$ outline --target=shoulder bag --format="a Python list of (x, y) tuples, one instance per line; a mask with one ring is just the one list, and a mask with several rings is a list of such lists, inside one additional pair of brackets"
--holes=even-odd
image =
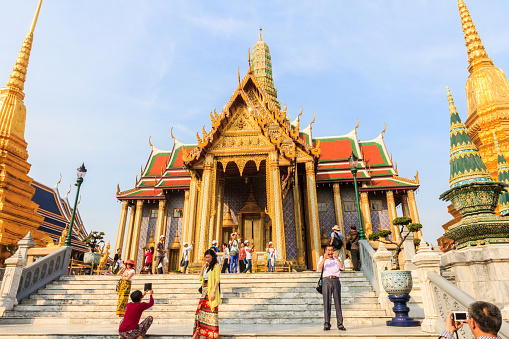
[(347, 241), (346, 246), (346, 250), (350, 251), (351, 249), (352, 243), (355, 242), (355, 241), (359, 235), (358, 233), (355, 238), (354, 237), (353, 241)]
[(316, 289), (318, 293), (322, 294), (323, 277), (323, 268), (322, 266), (322, 271), (319, 279), (316, 286)]

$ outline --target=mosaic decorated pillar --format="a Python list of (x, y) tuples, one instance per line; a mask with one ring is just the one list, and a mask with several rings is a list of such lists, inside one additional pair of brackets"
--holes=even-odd
[(143, 210), (143, 200), (137, 200), (136, 207), (136, 211), (133, 230), (133, 234), (131, 246), (130, 254), (129, 258), (125, 258), (126, 260), (131, 259), (136, 260), (138, 253), (139, 241), (140, 237), (141, 225)]
[(190, 242), (189, 241), (187, 237), (187, 232), (189, 213), (189, 190), (185, 190), (184, 193), (184, 201), (183, 214), (182, 229), (182, 233), (180, 241), (181, 241), (182, 245), (186, 242)]
[[(165, 217), (166, 201), (164, 198), (163, 200), (159, 200), (158, 207), (158, 213), (156, 229), (156, 235), (154, 239), (156, 243), (156, 245), (159, 240), (161, 235), (169, 236), (164, 234), (165, 232)], [(155, 273), (157, 268), (154, 264), (152, 268), (154, 275)], [(166, 240), (167, 243), (170, 240)]]
[(205, 250), (209, 248), (213, 239), (216, 226), (217, 210), (218, 187), (217, 164), (218, 164), (217, 160), (213, 160), (213, 165), (210, 176), (210, 184), (209, 209), (210, 209), (209, 218), (208, 229), (206, 233), (205, 244), (206, 245)]
[(395, 227), (392, 223), (395, 218), (397, 218), (397, 214), (393, 191), (387, 191), (386, 194), (388, 210), (391, 227), (391, 231), (393, 236), (395, 240), (400, 241), (401, 237), (400, 233), (399, 232), (399, 227)]
[(295, 177), (294, 184), (293, 192), (294, 198), (294, 204), (295, 226), (296, 237), (297, 255), (298, 265), (305, 265), (305, 250), (303, 240), (302, 232), (301, 203), (300, 201), (301, 199), (299, 192), (298, 174), (296, 169), (294, 172)]
[[(189, 192), (189, 199), (187, 207), (184, 212), (187, 217), (185, 219), (185, 223), (183, 229), (184, 239), (182, 241), (192, 243), (194, 238), (194, 233), (196, 225), (195, 223), (196, 217), (196, 211), (199, 192), (198, 189), (198, 181), (195, 174), (191, 171), (191, 178)], [(191, 256), (189, 261), (193, 262), (197, 252), (197, 251), (192, 250), (193, 258)]]
[(207, 242), (208, 234), (207, 234), (210, 221), (210, 212), (211, 208), (210, 203), (210, 198), (212, 187), (212, 172), (214, 165), (214, 158), (212, 154), (207, 154), (205, 158), (203, 174), (202, 177), (201, 188), (199, 196), (199, 204), (197, 214), (196, 233), (195, 237), (196, 241), (195, 262), (199, 262), (205, 251), (208, 247)]
[(114, 250), (115, 254), (118, 248), (123, 248), (123, 242), (125, 231), (127, 218), (128, 208), (128, 202), (129, 201), (126, 200), (122, 201), (122, 206), (120, 218), (119, 227), (117, 232), (117, 236), (116, 243)]
[[(407, 192), (408, 200), (408, 205), (411, 219), (412, 218), (413, 223), (420, 223), (414, 192), (413, 190), (408, 190)], [(417, 238), (422, 238), (422, 230), (423, 229), (419, 230), (418, 234), (416, 234)]]
[(269, 203), (272, 207), (272, 239), (274, 246), (277, 250), (282, 258), (285, 259), (286, 255), (284, 226), (283, 215), (283, 207), (280, 176), (277, 152), (271, 152), (269, 155), (269, 164), (268, 169), (270, 185), (272, 193), (272, 201)]
[(221, 240), (222, 234), (223, 215), (224, 195), (224, 191), (225, 179), (223, 175), (219, 175), (218, 182), (217, 196), (215, 228), (213, 238), (212, 240), (218, 240), (218, 247), (222, 242), (222, 238)]
[(313, 162), (305, 163), (306, 173), (306, 195), (308, 211), (308, 220), (307, 235), (310, 240), (311, 259), (312, 269), (315, 270), (320, 256), (321, 242), (319, 221), (317, 199), (314, 164)]
[(361, 207), (361, 211), (362, 213), (364, 230), (366, 234), (366, 236), (373, 233), (372, 229), (371, 218), (370, 207), (369, 205), (368, 192), (360, 192), (361, 202), (360, 201)]
[(333, 183), (334, 200), (335, 216), (336, 224), (340, 226), (341, 230), (341, 233), (346, 236), (344, 226), (342, 213), (341, 204), (340, 186), (339, 183)]
[(133, 236), (134, 223), (136, 210), (136, 206), (132, 205), (130, 208), (129, 218), (128, 225), (128, 229), (126, 237), (126, 243), (124, 249), (126, 250), (122, 252), (122, 257), (124, 261), (128, 259), (130, 256), (132, 244)]

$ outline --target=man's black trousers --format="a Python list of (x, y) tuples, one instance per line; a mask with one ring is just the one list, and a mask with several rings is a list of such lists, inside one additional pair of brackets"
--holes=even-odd
[(324, 317), (325, 319), (324, 326), (330, 326), (331, 306), (331, 299), (333, 296), (335, 306), (337, 322), (337, 326), (339, 327), (343, 325), (343, 319), (341, 307), (341, 285), (339, 279), (333, 279), (324, 277), (322, 285), (323, 302), (324, 308)]

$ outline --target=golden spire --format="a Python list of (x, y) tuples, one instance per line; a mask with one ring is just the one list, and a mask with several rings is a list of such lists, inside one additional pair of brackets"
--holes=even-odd
[(262, 29), (260, 26), (260, 32), (258, 37), (261, 42), (263, 40)]
[(477, 63), (482, 60), (488, 60), (491, 62), (483, 45), (480, 37), (472, 20), (468, 9), (463, 0), (458, 0), (458, 6), (461, 18), (463, 33), (464, 31), (465, 43), (467, 48), (468, 56), (468, 60), (471, 67)]
[(42, 3), (42, 0), (39, 0), (33, 20), (31, 25), (30, 30), (25, 39), (19, 54), (12, 72), (7, 82), (7, 86), (12, 89), (22, 92), (24, 88), (24, 84), (26, 80), (27, 69), (32, 46), (33, 39), (33, 35), (39, 14)]

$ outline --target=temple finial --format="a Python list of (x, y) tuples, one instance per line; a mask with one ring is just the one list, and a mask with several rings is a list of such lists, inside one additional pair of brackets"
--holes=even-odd
[(264, 40), (263, 39), (262, 30), (261, 26), (259, 30), (260, 30), (259, 36), (258, 36), (260, 41)]
[(489, 59), (486, 51), (481, 41), (481, 39), (472, 20), (468, 9), (463, 0), (458, 0), (458, 6), (460, 14), (462, 24), (462, 28), (464, 33), (465, 42), (466, 48), (467, 46), (468, 60), (471, 67), (478, 62), (483, 59)]
[(30, 30), (25, 39), (19, 54), (12, 72), (7, 82), (7, 86), (12, 89), (23, 92), (24, 88), (24, 84), (26, 80), (27, 69), (32, 46), (33, 39), (33, 35), (39, 14), (42, 3), (42, 0), (39, 0)]
[(30, 29), (29, 33), (31, 33), (33, 34), (35, 29), (39, 14), (42, 3), (42, 0), (39, 0), (36, 11), (34, 15), (34, 16)]
[(448, 100), (449, 106), (449, 110), (451, 115), (453, 114), (457, 114), (457, 110), (455, 105), (453, 99), (452, 95), (448, 86), (446, 86)]

